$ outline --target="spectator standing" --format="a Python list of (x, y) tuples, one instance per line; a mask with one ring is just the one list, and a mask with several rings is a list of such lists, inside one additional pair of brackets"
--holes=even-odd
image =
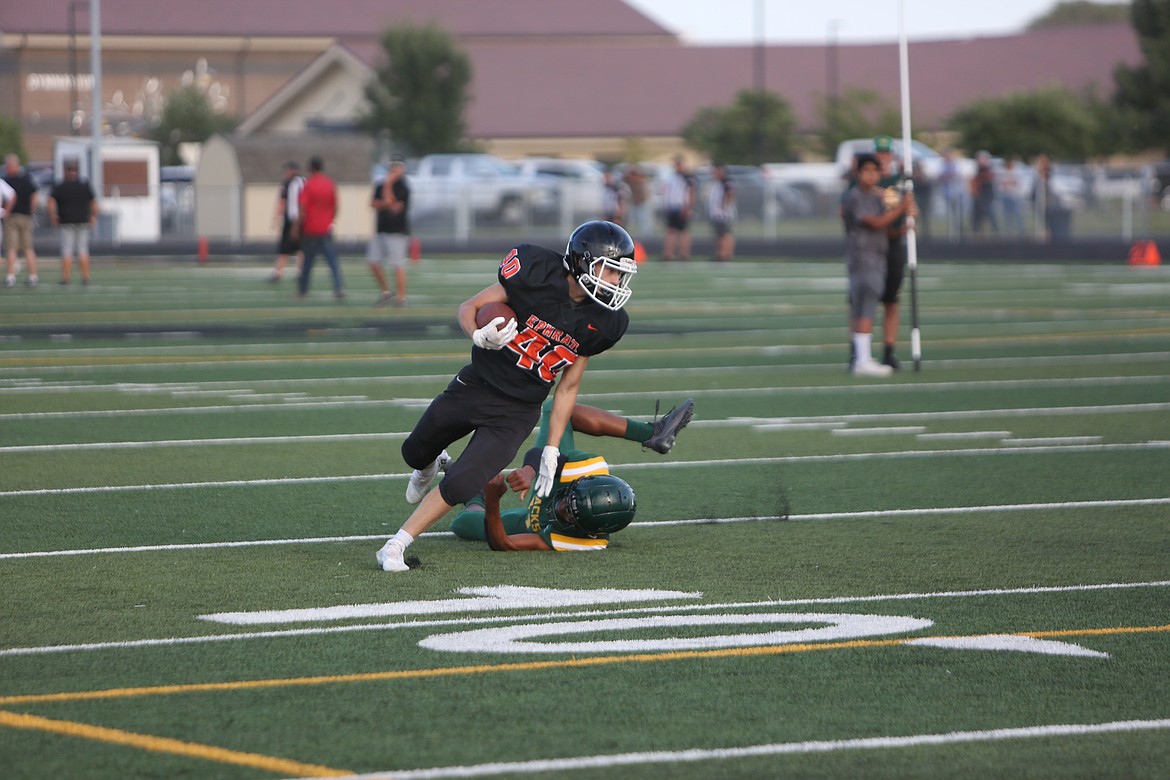
[(728, 178), (726, 166), (720, 163), (714, 163), (713, 178), (708, 192), (707, 209), (715, 237), (715, 252), (713, 260), (719, 262), (728, 262), (732, 259), (734, 251), (734, 242), (733, 225), (736, 218), (736, 195), (733, 184)]
[(7, 262), (6, 287), (15, 287), (16, 274), (19, 270), (18, 255), (23, 253), (28, 267), (26, 285), (34, 289), (40, 281), (37, 272), (37, 258), (33, 246), (33, 220), (32, 215), (35, 211), (37, 198), (37, 186), (29, 174), (22, 167), (19, 157), (15, 154), (7, 154), (5, 161), (5, 174), (3, 178), (16, 194), (15, 202), (6, 212), (6, 227), (4, 231), (4, 240)]
[(696, 185), (694, 177), (686, 168), (683, 155), (676, 155), (674, 159), (674, 170), (665, 186), (664, 196), (666, 231), (663, 249), (663, 261), (671, 261), (675, 259), (690, 260), (691, 236), (689, 228), (696, 198)]
[(333, 239), (333, 231), (337, 210), (337, 194), (335, 182), (323, 172), (323, 161), (318, 155), (309, 160), (310, 175), (303, 187), (299, 198), (300, 214), (299, 232), (304, 257), (298, 283), (299, 297), (307, 297), (313, 264), (318, 253), (323, 254), (331, 270), (334, 288), (334, 297), (338, 300), (345, 299), (345, 294), (340, 265)]
[(602, 203), (603, 219), (612, 223), (625, 226), (630, 196), (630, 188), (626, 183), (615, 179), (612, 169), (607, 169), (604, 174), (604, 183), (602, 193)]
[(916, 231), (925, 239), (929, 239), (931, 235), (931, 216), (933, 201), (933, 191), (934, 183), (926, 171), (920, 160), (915, 160), (912, 177), (915, 195), (915, 201), (919, 209), (919, 216), (915, 219)]
[(60, 229), (61, 272), (60, 285), (70, 285), (74, 253), (77, 255), (83, 286), (90, 283), (89, 231), (97, 222), (97, 201), (89, 182), (79, 179), (79, 162), (75, 159), (67, 159), (63, 165), (63, 180), (53, 186), (48, 199), (48, 213), (51, 224)]
[(908, 192), (895, 203), (879, 185), (881, 170), (877, 156), (863, 153), (856, 158), (857, 184), (846, 193), (842, 207), (842, 214), (846, 231), (846, 262), (848, 277), (848, 297), (852, 353), (851, 372), (856, 376), (887, 377), (894, 370), (892, 366), (876, 362), (872, 356), (872, 330), (878, 302), (886, 288), (887, 254), (890, 240), (889, 229), (896, 221), (915, 214), (913, 194)]
[(1002, 208), (1005, 234), (1016, 236), (1023, 236), (1025, 232), (1021, 195), (1023, 187), (1022, 175), (1018, 166), (1015, 156), (1007, 158), (998, 180), (997, 187)]
[(300, 195), (305, 180), (300, 174), (300, 165), (295, 161), (290, 160), (284, 164), (282, 182), (279, 193), (274, 221), (279, 226), (281, 231), (277, 249), (277, 256), (274, 267), (268, 281), (274, 283), (281, 281), (290, 255), (296, 255), (298, 272), (303, 264), (299, 235)]
[(1071, 236), (1071, 210), (1066, 207), (1059, 194), (1052, 186), (1052, 166), (1048, 154), (1041, 153), (1035, 160), (1036, 179), (1033, 194), (1037, 214), (1042, 216), (1045, 228), (1044, 240), (1057, 242), (1069, 240)]
[(939, 186), (944, 206), (948, 235), (953, 240), (962, 239), (962, 210), (963, 188), (962, 176), (958, 166), (955, 150), (947, 148), (944, 153), (944, 158), (938, 181)]
[[(392, 302), (397, 307), (405, 306), (407, 285), (406, 264), (410, 236), (408, 214), (410, 195), (410, 189), (405, 177), (405, 161), (396, 158), (391, 163), (383, 181), (375, 185), (371, 203), (376, 215), (376, 231), (369, 244), (366, 260), (382, 292), (375, 305), (384, 305)], [(396, 289), (392, 293), (387, 278), (387, 272), (390, 268), (394, 270)]]
[[(7, 221), (7, 217), (15, 203), (16, 197), (16, 191), (2, 178), (0, 178), (0, 254), (3, 254), (3, 236), (4, 232), (3, 227)], [(9, 288), (15, 284), (15, 278), (13, 278), (12, 284), (6, 284)]]
[(623, 177), (623, 182), (628, 186), (630, 194), (630, 211), (631, 221), (637, 235), (644, 238), (653, 235), (654, 231), (651, 210), (650, 186), (645, 172), (637, 163), (633, 163), (626, 170)]
[(986, 151), (979, 151), (976, 156), (977, 171), (971, 182), (972, 208), (972, 234), (977, 237), (983, 236), (985, 222), (993, 235), (998, 232), (998, 226), (994, 208), (995, 198), (994, 175), (991, 165), (990, 154)]

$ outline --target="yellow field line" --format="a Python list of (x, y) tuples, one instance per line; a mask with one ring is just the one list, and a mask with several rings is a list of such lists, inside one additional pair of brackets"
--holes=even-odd
[[(917, 637), (882, 640), (856, 640), (840, 642), (775, 645), (754, 647), (638, 654), (501, 664), (492, 664), (307, 677), (109, 689), (105, 690), (6, 696), (0, 698), (0, 706), (98, 700), (208, 692), (219, 692), (318, 685), (375, 682), (508, 672), (518, 672), (576, 668), (632, 663), (760, 656), (831, 650), (897, 646), (923, 638), (940, 639), (977, 638), (987, 633), (963, 637)], [(1165, 632), (1170, 631), (1169, 625), (1035, 632), (1002, 632), (1037, 638)]]
[(290, 776), (309, 777), (338, 777), (352, 775), (349, 771), (257, 754), (237, 751), (211, 746), (68, 721), (50, 719), (31, 715), (14, 713), (0, 710), (0, 726), (45, 732), (138, 748), (153, 752), (165, 753), (254, 768)]

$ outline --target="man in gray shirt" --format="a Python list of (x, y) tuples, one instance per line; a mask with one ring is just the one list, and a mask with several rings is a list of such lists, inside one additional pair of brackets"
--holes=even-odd
[(880, 163), (873, 154), (861, 154), (856, 160), (857, 185), (848, 191), (841, 206), (846, 232), (846, 262), (848, 277), (848, 298), (853, 357), (850, 370), (854, 375), (878, 377), (891, 375), (893, 368), (873, 360), (871, 346), (874, 316), (885, 287), (887, 269), (886, 256), (889, 245), (888, 228), (899, 219), (918, 213), (911, 192), (901, 196), (877, 186), (882, 175)]

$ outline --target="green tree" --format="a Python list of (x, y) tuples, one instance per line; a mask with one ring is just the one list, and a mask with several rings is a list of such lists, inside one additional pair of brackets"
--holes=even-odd
[(1128, 4), (1090, 2), (1086, 0), (1069, 0), (1055, 5), (1048, 11), (1032, 20), (1027, 26), (1028, 30), (1046, 29), (1055, 27), (1100, 24), (1123, 22), (1128, 19), (1130, 10)]
[(821, 121), (821, 128), (818, 134), (821, 151), (831, 159), (835, 156), (839, 144), (845, 140), (887, 134), (895, 137), (901, 134), (901, 122), (899, 110), (882, 101), (876, 91), (847, 87), (839, 98), (820, 97), (818, 101), (818, 111)]
[(417, 155), (466, 149), (464, 112), (469, 99), (468, 90), (473, 73), (469, 57), (446, 32), (431, 24), (424, 27), (405, 25), (392, 27), (382, 35), (381, 44), (385, 54), (385, 63), (379, 67), (364, 89), (370, 109), (359, 121), (376, 137), (388, 134), (392, 143), (404, 151)]
[(184, 163), (178, 152), (179, 143), (202, 142), (215, 133), (230, 131), (236, 124), (235, 119), (214, 112), (205, 95), (198, 87), (191, 85), (170, 92), (157, 123), (149, 132), (149, 137), (160, 144), (161, 165), (178, 165)]
[(1165, 131), (1170, 125), (1170, 0), (1133, 0), (1131, 18), (1143, 57), (1143, 62), (1135, 67), (1120, 66), (1114, 71), (1115, 88), (1114, 105), (1126, 118), (1127, 139), (1133, 148), (1161, 148), (1170, 153), (1170, 138)]
[(792, 155), (795, 118), (790, 106), (784, 99), (772, 92), (752, 90), (741, 90), (729, 106), (700, 108), (682, 130), (682, 137), (693, 147), (727, 164), (749, 164), (790, 159)]
[(0, 153), (16, 153), (23, 161), (27, 161), (27, 153), (23, 143), (22, 129), (19, 121), (0, 114)]
[(948, 126), (959, 133), (959, 146), (968, 150), (985, 149), (997, 155), (1030, 157), (1043, 152), (1056, 159), (1082, 160), (1099, 152), (1099, 126), (1096, 115), (1087, 100), (1064, 88), (1052, 87), (1029, 92), (1010, 93), (1002, 97), (979, 100), (962, 108), (949, 119)]

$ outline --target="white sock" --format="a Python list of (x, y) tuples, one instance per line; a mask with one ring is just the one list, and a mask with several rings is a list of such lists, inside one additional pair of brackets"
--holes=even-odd
[(872, 334), (853, 332), (852, 337), (854, 346), (855, 360), (856, 364), (867, 364), (873, 362), (871, 347), (872, 338)]
[(413, 543), (414, 537), (403, 529), (400, 529), (391, 539), (391, 541), (396, 540), (401, 543), (404, 550)]

